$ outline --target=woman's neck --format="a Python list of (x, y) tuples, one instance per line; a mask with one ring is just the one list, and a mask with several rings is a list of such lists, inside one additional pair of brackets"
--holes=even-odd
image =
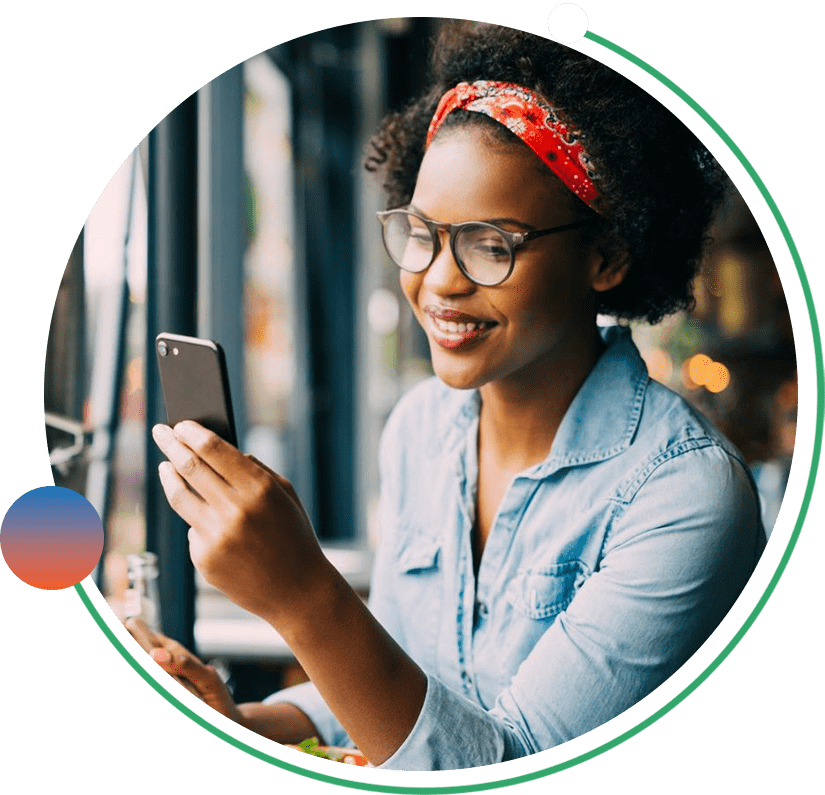
[(561, 351), (531, 369), (485, 385), (479, 389), (482, 401), (479, 429), (479, 453), (498, 467), (515, 473), (538, 463), (546, 458), (564, 415), (604, 349), (604, 344), (595, 325), (592, 334), (585, 336), (580, 345)]

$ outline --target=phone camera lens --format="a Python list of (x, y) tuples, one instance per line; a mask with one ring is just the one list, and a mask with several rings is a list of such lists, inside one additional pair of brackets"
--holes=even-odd
[(161, 340), (158, 344), (158, 350), (159, 354), (163, 357), (167, 356), (169, 351), (167, 343)]

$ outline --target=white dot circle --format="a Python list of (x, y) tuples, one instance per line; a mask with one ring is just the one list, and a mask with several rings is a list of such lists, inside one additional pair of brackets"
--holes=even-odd
[(551, 10), (548, 20), (548, 26), (551, 38), (561, 43), (568, 44), (575, 43), (583, 37), (588, 28), (588, 17), (581, 7), (573, 3), (562, 3)]

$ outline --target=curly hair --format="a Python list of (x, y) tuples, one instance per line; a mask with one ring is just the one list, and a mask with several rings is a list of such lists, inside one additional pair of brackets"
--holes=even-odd
[[(589, 57), (547, 39), (516, 30), (485, 24), (451, 21), (443, 26), (431, 52), (431, 89), (403, 109), (387, 116), (371, 142), (365, 168), (383, 174), (388, 208), (403, 206), (411, 200), (424, 151), (427, 129), (441, 95), (458, 83), (493, 79), (527, 86), (547, 99), (567, 125), (577, 131), (596, 171), (593, 181), (598, 191), (595, 233), (606, 239), (605, 257), (627, 257), (631, 266), (622, 284), (597, 296), (597, 312), (627, 320), (642, 319), (654, 324), (672, 312), (693, 307), (692, 282), (698, 270), (714, 212), (725, 191), (725, 175), (710, 153), (670, 111), (629, 80)], [(500, 140), (522, 143), (508, 128), (478, 113), (456, 111), (446, 118), (444, 126), (482, 125)], [(581, 202), (583, 214), (594, 212)]]

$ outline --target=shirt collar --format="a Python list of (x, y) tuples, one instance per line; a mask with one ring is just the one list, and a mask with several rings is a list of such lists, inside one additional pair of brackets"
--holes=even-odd
[(649, 377), (646, 366), (633, 341), (629, 328), (617, 326), (599, 328), (606, 347), (569, 407), (556, 434), (549, 456), (538, 468), (537, 474), (544, 475), (547, 470), (605, 460), (619, 454), (628, 448), (637, 430)]
[[(618, 326), (599, 328), (606, 347), (569, 407), (560, 425), (547, 458), (523, 474), (535, 477), (543, 477), (560, 468), (586, 464), (608, 459), (624, 451), (630, 444), (638, 426), (645, 393), (649, 379), (646, 366), (635, 346), (629, 328)], [(440, 439), (443, 451), (459, 445), (477, 420), (480, 406), (480, 395), (476, 389), (461, 394), (451, 429)]]

